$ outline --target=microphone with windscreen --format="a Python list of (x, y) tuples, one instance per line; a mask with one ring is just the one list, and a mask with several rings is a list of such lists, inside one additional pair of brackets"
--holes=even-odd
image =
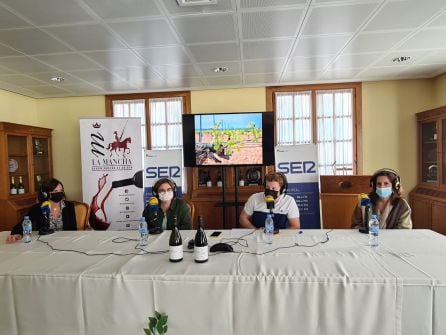
[(50, 229), (50, 221), (49, 223), (51, 211), (50, 206), (50, 202), (48, 201), (43, 201), (40, 208), (43, 216), (43, 223), (40, 228), (39, 231), (39, 235), (46, 235), (54, 233), (54, 229)]
[(163, 231), (161, 227), (156, 226), (158, 219), (159, 201), (157, 197), (151, 197), (148, 202), (149, 209), (150, 215), (150, 221), (151, 225), (149, 225), (153, 228), (149, 229), (149, 234), (158, 234), (162, 232)]
[(273, 209), (274, 209), (275, 201), (273, 196), (271, 195), (267, 195), (266, 194), (265, 199), (266, 205), (268, 210), (270, 210), (271, 214)]
[(368, 234), (369, 232), (368, 222), (369, 222), (371, 215), (371, 201), (368, 195), (363, 193), (361, 193), (358, 197), (358, 204), (361, 208), (362, 216), (362, 224), (360, 224), (359, 228), (359, 232)]
[(143, 188), (143, 170), (138, 170), (140, 171), (136, 172), (132, 178), (124, 179), (112, 182), (112, 188), (117, 188), (121, 187), (134, 185), (139, 188)]

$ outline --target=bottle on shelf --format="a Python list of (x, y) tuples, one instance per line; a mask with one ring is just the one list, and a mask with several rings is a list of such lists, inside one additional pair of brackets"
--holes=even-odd
[(173, 220), (174, 225), (170, 235), (169, 242), (169, 260), (172, 262), (178, 262), (183, 260), (183, 249), (182, 238), (178, 228), (177, 219), (176, 215), (175, 217), (174, 215)]
[(436, 141), (437, 139), (437, 134), (436, 129), (433, 134), (433, 140)]
[(210, 177), (209, 175), (206, 181), (206, 186), (208, 187), (212, 187), (212, 181)]
[(241, 176), (239, 180), (239, 186), (245, 186), (245, 182), (242, 176)]
[(274, 225), (274, 224), (271, 213), (268, 213), (265, 222), (264, 235), (264, 239), (266, 243), (271, 244), (273, 243)]
[(379, 221), (376, 214), (372, 214), (370, 219), (369, 222), (369, 244), (370, 246), (374, 247), (378, 246), (379, 242), (378, 238), (379, 236)]
[(32, 224), (31, 220), (30, 220), (29, 216), (25, 216), (22, 223), (23, 235), (23, 241), (24, 243), (28, 243), (31, 242)]
[(218, 173), (217, 180), (217, 187), (222, 187), (223, 184), (221, 175), (222, 174)]
[(17, 190), (18, 190), (18, 194), (24, 194), (25, 192), (25, 188), (23, 183), (22, 176), (19, 176), (19, 182)]
[(37, 193), (41, 188), (42, 184), (42, 177), (40, 175), (36, 175), (36, 182), (35, 187)]
[(10, 190), (10, 194), (12, 195), (16, 195), (17, 193), (17, 188), (15, 184), (14, 176), (12, 176), (11, 179)]
[(203, 227), (203, 220), (202, 216), (198, 216), (198, 226), (194, 241), (194, 256), (195, 262), (202, 263), (208, 261), (208, 252), (209, 254), (207, 238)]
[(140, 218), (139, 230), (140, 238), (140, 243), (139, 241), (140, 246), (144, 246), (148, 245), (148, 230), (147, 223), (144, 216)]

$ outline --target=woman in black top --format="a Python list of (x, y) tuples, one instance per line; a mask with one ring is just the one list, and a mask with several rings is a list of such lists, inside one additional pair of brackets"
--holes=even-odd
[[(77, 230), (75, 212), (73, 203), (65, 200), (65, 195), (63, 185), (59, 180), (53, 178), (44, 182), (38, 194), (38, 203), (32, 206), (28, 214), (27, 214), (32, 222), (33, 231), (37, 231), (42, 232), (50, 230)], [(9, 235), (6, 241), (11, 243), (21, 239), (23, 234), (22, 223), (21, 221), (13, 227), (10, 237)]]

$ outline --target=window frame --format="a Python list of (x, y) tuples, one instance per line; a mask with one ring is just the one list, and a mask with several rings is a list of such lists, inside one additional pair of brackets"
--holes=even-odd
[(136, 93), (128, 94), (106, 95), (105, 98), (105, 113), (106, 117), (113, 117), (113, 101), (126, 100), (145, 100), (146, 133), (146, 137), (147, 149), (151, 151), (152, 145), (151, 141), (150, 116), (150, 105), (149, 100), (159, 98), (172, 98), (179, 97), (183, 98), (183, 114), (191, 114), (191, 95), (190, 91), (180, 91), (176, 92), (164, 92)]
[[(352, 175), (358, 175), (362, 174), (363, 166), (362, 145), (362, 84), (359, 82), (353, 82), (351, 83), (337, 83), (323, 84), (301, 85), (278, 86), (266, 87), (266, 108), (267, 112), (275, 112), (276, 101), (275, 97), (275, 93), (311, 91), (311, 96), (312, 138), (312, 143), (316, 144), (317, 134), (316, 91), (323, 90), (352, 89), (353, 91), (353, 104), (354, 108), (352, 116), (353, 120), (353, 168)], [(277, 145), (277, 126), (275, 122), (275, 136), (274, 141)]]

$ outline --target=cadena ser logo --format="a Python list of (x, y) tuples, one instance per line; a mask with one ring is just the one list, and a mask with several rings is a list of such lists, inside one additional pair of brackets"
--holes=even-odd
[(114, 130), (111, 136), (106, 136), (101, 132), (97, 131), (98, 127), (96, 125), (92, 125), (95, 131), (90, 134), (90, 151), (92, 155), (91, 162), (91, 170), (94, 171), (128, 170), (132, 170), (132, 166), (131, 151), (132, 150), (131, 145), (132, 142), (131, 137), (124, 137), (127, 122), (120, 131)]

